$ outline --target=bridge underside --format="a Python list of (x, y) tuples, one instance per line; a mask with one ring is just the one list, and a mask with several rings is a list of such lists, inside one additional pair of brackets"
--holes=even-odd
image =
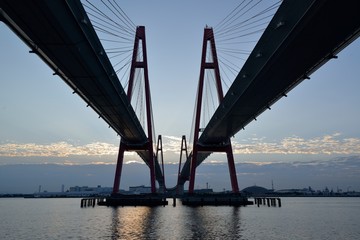
[[(109, 60), (101, 43), (80, 1), (76, 0), (25, 0), (0, 0), (0, 20), (7, 24), (31, 49), (35, 53), (60, 77), (90, 106), (121, 136), (123, 142), (132, 149), (140, 149), (136, 151), (149, 166), (149, 154), (142, 148), (148, 144), (148, 139)], [(163, 181), (160, 165), (156, 162), (155, 168), (157, 180)]]
[(1, 18), (27, 45), (53, 69), (54, 73), (58, 75), (90, 106), (127, 142), (137, 144), (146, 142), (147, 138), (134, 112), (107, 56), (80, 2), (72, 0), (65, 1), (61, 0), (30, 0), (26, 1), (12, 0), (0, 0)]
[[(359, 6), (357, 1), (317, 1), (313, 0), (293, 1), (284, 0), (230, 88), (199, 139), (199, 145), (219, 147), (225, 144), (227, 139), (233, 136), (297, 85), (338, 53), (359, 36), (360, 30)], [(190, 157), (181, 171), (182, 184), (188, 179), (190, 171)], [(197, 166), (209, 156), (212, 151), (199, 153)]]
[[(326, 0), (322, 1), (309, 0), (295, 1), (284, 0), (275, 15), (230, 88), (224, 99), (200, 137), (199, 144), (205, 147), (214, 146), (219, 147), (264, 111), (310, 75), (359, 36), (360, 24), (357, 1)], [(0, 20), (4, 22), (45, 62), (53, 69), (54, 73), (58, 75), (121, 136), (123, 141), (134, 149), (147, 144), (148, 140), (100, 42), (79, 0), (0, 0)], [(189, 159), (183, 167), (181, 174), (184, 183), (188, 178), (190, 170)], [(197, 167), (212, 151), (199, 152)], [(148, 154), (139, 149), (138, 154), (149, 164)], [(162, 179), (160, 168), (157, 163), (156, 179)]]

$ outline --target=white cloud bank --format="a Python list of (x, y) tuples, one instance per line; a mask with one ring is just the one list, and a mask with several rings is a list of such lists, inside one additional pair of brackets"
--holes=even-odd
[(310, 139), (306, 139), (299, 137), (289, 137), (284, 139), (279, 142), (266, 142), (262, 139), (254, 139), (250, 141), (250, 143), (241, 144), (237, 142), (233, 142), (233, 146), (234, 154), (303, 154), (307, 154), (311, 155), (318, 154), (329, 154), (327, 155), (336, 154), (360, 154), (360, 138), (341, 138), (341, 134), (337, 133), (331, 135), (327, 135)]
[[(286, 138), (278, 142), (266, 142), (264, 138), (256, 138), (245, 140), (241, 143), (233, 141), (233, 148), (234, 154), (301, 154), (305, 155), (326, 154), (330, 155), (333, 154), (360, 154), (360, 138), (341, 138), (341, 134), (337, 133), (330, 135), (308, 139), (294, 136)], [(27, 144), (13, 143), (6, 143), (0, 144), (0, 157), (58, 157), (67, 158), (73, 156), (116, 156), (118, 152), (118, 146), (113, 144), (98, 142), (82, 145), (74, 145), (63, 141), (58, 143), (45, 144), (25, 143)], [(163, 148), (164, 154), (175, 154), (179, 156), (181, 144), (181, 138), (168, 136), (163, 136)], [(135, 153), (126, 153), (130, 155)]]
[(38, 144), (30, 143), (24, 144), (12, 143), (0, 144), (0, 156), (9, 157), (59, 157), (82, 156), (97, 156), (112, 155), (116, 155), (118, 151), (118, 146), (113, 145), (113, 144), (97, 142), (84, 145), (76, 146), (72, 144), (64, 142), (57, 142), (59, 143), (43, 144)]

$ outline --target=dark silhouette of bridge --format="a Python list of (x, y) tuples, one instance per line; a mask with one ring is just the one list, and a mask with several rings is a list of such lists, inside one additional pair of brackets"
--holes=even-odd
[[(358, 37), (360, 33), (359, 3), (355, 1), (335, 1), (331, 0), (317, 1), (313, 0), (293, 1), (284, 0), (234, 81), (227, 93), (223, 96), (221, 86), (217, 87), (220, 103), (214, 114), (200, 135), (199, 125), (196, 127), (193, 148), (179, 174), (178, 188), (183, 188), (185, 182), (189, 180), (189, 193), (194, 191), (195, 169), (213, 152), (222, 151), (227, 152), (233, 192), (238, 192), (236, 173), (233, 162), (230, 138), (270, 107), (329, 60), (335, 58), (339, 52)], [(118, 191), (123, 156), (124, 151), (136, 151), (149, 167), (150, 171), (152, 192), (155, 193), (155, 178), (158, 182), (161, 189), (165, 186), (163, 169), (153, 148), (150, 91), (148, 87), (147, 115), (147, 134), (137, 117), (130, 103), (131, 90), (126, 94), (80, 1), (76, 0), (30, 0), (26, 1), (12, 0), (0, 0), (0, 20), (4, 22), (46, 63), (53, 69), (54, 74), (58, 75), (121, 136), (119, 155), (114, 187), (114, 194)], [(133, 61), (132, 67), (147, 69), (146, 57), (146, 45), (142, 45), (143, 60), (136, 60), (138, 46), (135, 42), (139, 40), (145, 44), (145, 28), (139, 27), (135, 39)], [(208, 67), (216, 70), (216, 55), (213, 51), (213, 63), (202, 62), (201, 71)], [(205, 28), (204, 40), (208, 35), (210, 28)], [(215, 41), (213, 36), (206, 40)], [(145, 84), (148, 79), (145, 72)]]
[[(195, 165), (198, 166), (212, 153), (209, 149), (230, 144), (228, 140), (266, 110), (300, 83), (329, 60), (335, 58), (338, 53), (358, 37), (360, 33), (360, 17), (357, 11), (359, 3), (351, 1), (346, 3), (339, 1), (283, 1), (279, 8), (239, 73), (227, 93), (199, 138), (197, 145), (208, 149), (198, 152)], [(190, 175), (192, 156), (191, 152), (180, 174), (178, 185), (181, 185), (195, 177), (194, 173)], [(189, 188), (193, 188), (193, 181)]]
[[(0, 19), (8, 25), (41, 59), (53, 69), (54, 73), (60, 77), (91, 107), (110, 125), (121, 137), (121, 150), (135, 150), (150, 168), (152, 191), (155, 192), (155, 177), (160, 186), (164, 186), (164, 177), (158, 161), (154, 160), (152, 133), (146, 134), (130, 102), (128, 95), (124, 90), (88, 17), (80, 1), (64, 1), (60, 0), (50, 1), (19, 1), (0, 1), (1, 14)], [(151, 132), (151, 126), (147, 129)], [(149, 115), (148, 119), (152, 119)]]

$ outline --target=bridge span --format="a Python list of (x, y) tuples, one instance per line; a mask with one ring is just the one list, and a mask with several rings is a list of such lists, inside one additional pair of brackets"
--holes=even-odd
[[(151, 168), (153, 160), (143, 148), (153, 144), (148, 141), (153, 136), (147, 136), (128, 98), (90, 21), (80, 1), (76, 0), (30, 0), (26, 1), (18, 0), (0, 0), (0, 20), (7, 24), (30, 48), (32, 53), (35, 53), (62, 79), (91, 107), (95, 110), (103, 120), (121, 136), (121, 142), (125, 144), (127, 148), (134, 149), (147, 165)], [(155, 160), (155, 177), (161, 186), (164, 182), (163, 173), (157, 160)]]
[[(338, 53), (358, 37), (360, 33), (359, 3), (355, 1), (334, 1), (330, 0), (324, 1), (309, 0), (299, 1), (290, 1), (284, 0), (245, 63), (228, 91), (200, 136), (197, 144), (208, 150), (198, 152), (196, 166), (198, 166), (212, 153), (211, 148), (215, 149), (229, 144), (229, 139), (241, 130), (263, 112), (268, 109), (276, 102), (309, 76), (329, 60), (335, 58)], [(182, 185), (191, 178), (190, 173), (192, 154), (191, 152), (181, 171), (179, 185)]]
[[(209, 122), (198, 139), (197, 143), (203, 151), (198, 151), (195, 166), (199, 166), (216, 148), (225, 147), (229, 144), (229, 139), (290, 91), (324, 64), (359, 36), (360, 32), (360, 20), (357, 1), (322, 0), (324, 1), (309, 0), (295, 1), (284, 0), (268, 26)], [(4, 22), (31, 48), (31, 52), (35, 53), (60, 77), (91, 107), (120, 135), (124, 144), (137, 152), (151, 169), (152, 157), (142, 147), (149, 144), (149, 138), (142, 127), (93, 27), (79, 0), (26, 0), (0, 0), (0, 20)], [(183, 186), (190, 177), (190, 168), (192, 152), (181, 170), (179, 185)], [(155, 160), (155, 175), (158, 182), (163, 185), (163, 175), (159, 163)]]

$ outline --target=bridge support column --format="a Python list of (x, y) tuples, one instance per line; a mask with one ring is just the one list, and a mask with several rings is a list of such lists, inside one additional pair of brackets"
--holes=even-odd
[[(191, 195), (194, 191), (196, 168), (203, 160), (197, 155), (201, 152), (226, 152), (227, 156), (230, 175), (232, 191), (235, 193), (239, 193), (239, 191), (233, 155), (230, 138), (227, 139), (225, 144), (223, 143), (218, 143), (215, 147), (213, 143), (210, 147), (203, 144), (199, 144), (200, 122), (201, 115), (202, 99), (204, 84), (204, 74), (205, 70), (213, 70), (214, 72), (218, 100), (220, 104), (223, 99), (223, 92), (221, 82), (220, 73), (217, 56), (214, 36), (212, 28), (205, 28), (204, 33), (202, 51), (200, 74), (199, 81), (197, 97), (195, 122), (194, 135), (193, 150), (190, 165), (189, 192)], [(211, 56), (208, 61), (206, 57), (207, 51), (207, 44), (210, 44)]]
[(117, 162), (115, 174), (113, 189), (112, 194), (117, 194), (119, 191), (121, 175), (123, 162), (124, 154), (125, 150), (125, 146), (124, 143), (120, 142), (120, 145), (119, 149)]
[[(165, 179), (164, 162), (163, 153), (162, 140), (162, 136), (160, 135), (158, 135), (157, 148), (156, 152), (156, 156), (155, 158), (159, 163), (159, 159), (161, 156), (161, 164), (162, 176), (162, 180), (163, 181), (159, 182), (159, 192), (161, 193), (165, 193), (166, 191)], [(159, 154), (160, 151), (160, 156)]]
[(198, 152), (196, 146), (193, 147), (193, 152), (190, 165), (190, 170), (189, 187), (189, 194), (193, 194), (194, 192), (195, 179), (196, 171), (197, 154)]
[(231, 142), (227, 148), (226, 152), (228, 161), (228, 165), (229, 169), (230, 177), (231, 182), (232, 190), (234, 193), (239, 193), (239, 189), (238, 184), (236, 172), (234, 161), (233, 153), (231, 144)]
[[(145, 27), (143, 26), (138, 26), (136, 30), (133, 52), (132, 58), (132, 62), (130, 70), (129, 82), (127, 95), (130, 103), (133, 95), (133, 91), (135, 74), (136, 69), (143, 69), (144, 83), (145, 98), (146, 110), (147, 132), (147, 137), (148, 141), (145, 146), (137, 149), (130, 149), (133, 150), (143, 150), (147, 151), (148, 155), (148, 164), (150, 169), (151, 191), (152, 193), (156, 193), (156, 183), (155, 162), (157, 159), (154, 153), (153, 144), (154, 141), (153, 136), (153, 122), (151, 102), (150, 89), (148, 73), (147, 56), (146, 46)], [(142, 58), (138, 57), (142, 55)], [(158, 176), (158, 180), (160, 179)], [(163, 176), (160, 177), (163, 178)]]
[(196, 167), (197, 167), (198, 155), (199, 152), (226, 152), (230, 177), (231, 185), (233, 194), (234, 193), (239, 193), (238, 181), (237, 178), (235, 165), (234, 160), (231, 143), (229, 138), (229, 144), (224, 147), (220, 146), (218, 147), (210, 146), (212, 147), (196, 146), (193, 149), (193, 153), (190, 165), (190, 171), (189, 188), (189, 192), (190, 194), (194, 192), (195, 179)]
[[(151, 187), (151, 191), (152, 193), (156, 193), (156, 183), (155, 168), (154, 155), (153, 148), (152, 144), (150, 144), (149, 145), (149, 150), (148, 148), (149, 154), (150, 175)], [(150, 142), (152, 143), (152, 141)]]
[(186, 136), (184, 135), (183, 134), (182, 138), (180, 154), (179, 166), (178, 171), (177, 188), (176, 192), (178, 195), (182, 195), (184, 192), (184, 185), (182, 184), (180, 184), (181, 176), (181, 169), (183, 154), (184, 151), (185, 153), (185, 160), (189, 159), (188, 158), (188, 153), (187, 149)]

